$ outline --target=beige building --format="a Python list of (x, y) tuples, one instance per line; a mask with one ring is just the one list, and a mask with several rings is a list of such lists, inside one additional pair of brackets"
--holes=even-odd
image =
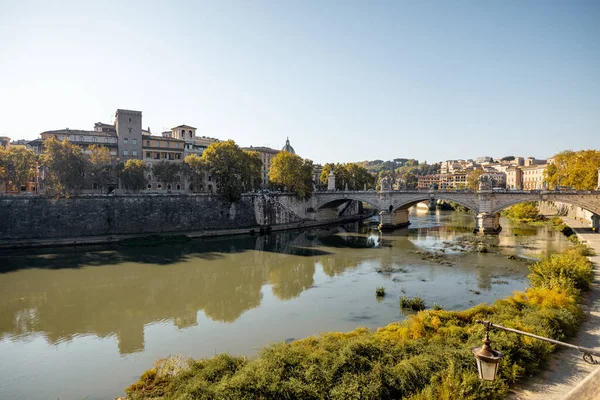
[(522, 184), (524, 190), (534, 190), (545, 189), (544, 174), (547, 164), (536, 164), (522, 167)]
[(521, 167), (516, 166), (512, 166), (506, 170), (506, 189), (516, 189), (520, 190), (523, 189), (523, 172)]
[(10, 142), (10, 138), (5, 136), (0, 136), (0, 147), (7, 149), (9, 148), (11, 143)]

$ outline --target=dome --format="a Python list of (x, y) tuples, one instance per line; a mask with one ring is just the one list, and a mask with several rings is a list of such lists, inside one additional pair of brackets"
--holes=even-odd
[(294, 148), (290, 145), (289, 138), (286, 139), (286, 143), (285, 145), (282, 149), (282, 151), (285, 151), (291, 153), (291, 154), (295, 154)]

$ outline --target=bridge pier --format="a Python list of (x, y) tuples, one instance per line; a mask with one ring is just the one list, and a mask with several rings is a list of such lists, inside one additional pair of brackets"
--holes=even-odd
[(431, 198), (429, 202), (429, 210), (436, 210), (437, 208), (437, 204), (435, 199), (433, 198)]
[(383, 211), (379, 212), (380, 218), (379, 230), (391, 230), (402, 227), (408, 226), (410, 223), (408, 217), (408, 209), (398, 209), (392, 212), (387, 211)]
[(497, 213), (492, 215), (485, 213), (479, 213), (476, 217), (476, 225), (474, 231), (475, 234), (499, 234), (502, 229), (499, 222), (500, 217)]

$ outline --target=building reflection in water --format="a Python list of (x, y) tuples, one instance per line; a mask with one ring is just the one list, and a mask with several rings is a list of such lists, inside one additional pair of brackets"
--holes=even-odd
[(121, 355), (144, 349), (144, 325), (158, 321), (172, 320), (177, 327), (184, 328), (197, 324), (197, 313), (201, 310), (214, 321), (233, 322), (246, 311), (260, 305), (262, 285), (271, 284), (273, 295), (282, 300), (293, 299), (312, 286), (316, 263), (320, 263), (327, 275), (334, 276), (353, 266), (352, 255), (338, 254), (334, 256), (319, 248), (322, 240), (335, 242), (332, 247), (374, 247), (373, 240), (363, 236), (331, 236), (332, 233), (358, 231), (358, 225), (354, 224), (342, 228), (322, 229), (305, 232), (287, 232), (266, 236), (194, 241), (178, 245), (155, 247), (127, 247), (60, 249), (52, 251), (26, 252), (0, 256), (0, 334), (4, 337), (22, 337), (41, 332), (51, 344), (69, 340), (78, 335), (92, 333), (100, 337), (117, 336)]

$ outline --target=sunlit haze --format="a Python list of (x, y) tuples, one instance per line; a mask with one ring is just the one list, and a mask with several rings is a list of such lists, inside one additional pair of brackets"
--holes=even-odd
[(448, 159), (516, 155), (544, 158), (568, 148), (574, 150), (599, 147), (600, 127), (600, 1), (464, 1), (460, 2), (356, 1), (163, 1), (72, 1), (0, 1), (0, 135), (18, 139), (35, 139), (42, 131), (65, 128), (91, 130), (95, 121), (112, 122), (117, 108), (143, 111), (143, 125), (156, 133), (184, 123), (198, 128), (198, 135), (235, 140), (238, 144), (282, 148), (287, 136), (298, 154), (317, 162), (412, 158), (434, 162)]

